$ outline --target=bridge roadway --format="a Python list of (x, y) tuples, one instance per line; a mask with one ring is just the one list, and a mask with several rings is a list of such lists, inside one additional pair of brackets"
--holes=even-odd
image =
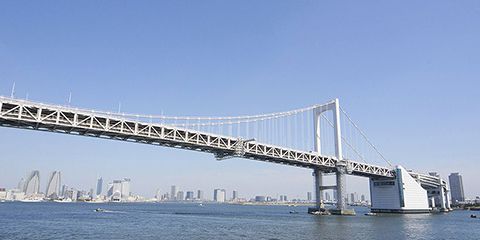
[[(242, 139), (218, 135), (159, 124), (140, 122), (135, 120), (96, 112), (92, 110), (85, 110), (62, 106), (44, 104), (30, 101), (0, 97), (0, 126), (78, 135), (112, 139), (177, 148), (213, 153), (219, 159), (232, 156), (256, 160), (283, 164), (314, 169), (318, 168), (325, 172), (332, 172), (336, 171), (337, 158), (329, 156), (324, 156), (311, 152), (300, 151), (253, 141), (246, 141)], [(394, 171), (388, 168), (352, 161), (347, 161), (347, 168), (350, 174), (374, 178), (394, 178)]]

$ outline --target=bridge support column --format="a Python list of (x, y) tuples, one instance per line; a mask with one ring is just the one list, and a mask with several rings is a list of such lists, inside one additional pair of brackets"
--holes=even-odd
[(447, 187), (447, 191), (446, 189), (445, 193), (446, 207), (449, 211), (452, 210), (450, 200), (449, 190)]
[(336, 209), (334, 209), (330, 210), (331, 214), (338, 215), (355, 215), (355, 211), (352, 209), (347, 209), (346, 202), (345, 203), (346, 189), (346, 179), (347, 169), (346, 162), (342, 161), (341, 161), (337, 163), (336, 180), (337, 204)]
[(314, 169), (313, 175), (315, 180), (315, 195), (316, 203), (315, 207), (319, 210), (323, 208), (323, 197), (322, 184), (323, 186), (322, 179), (322, 172), (318, 169)]
[(442, 186), (442, 181), (439, 177), (439, 189), (440, 195), (439, 193), (440, 205), (440, 211), (444, 212), (448, 212), (449, 210), (449, 208), (447, 208), (448, 200), (447, 194), (445, 190), (443, 184)]

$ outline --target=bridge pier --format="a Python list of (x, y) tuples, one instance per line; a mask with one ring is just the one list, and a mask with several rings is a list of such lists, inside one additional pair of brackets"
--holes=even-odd
[(315, 200), (316, 202), (315, 206), (317, 210), (322, 210), (320, 209), (324, 208), (323, 203), (323, 193), (322, 186), (323, 184), (322, 179), (323, 181), (322, 172), (319, 170), (321, 169), (314, 169), (313, 174), (315, 182)]
[(346, 183), (347, 165), (345, 161), (340, 161), (337, 163), (336, 180), (337, 204), (335, 209), (330, 210), (331, 214), (336, 215), (354, 215), (356, 214), (354, 210), (355, 209), (347, 209), (347, 203), (345, 202), (346, 190)]

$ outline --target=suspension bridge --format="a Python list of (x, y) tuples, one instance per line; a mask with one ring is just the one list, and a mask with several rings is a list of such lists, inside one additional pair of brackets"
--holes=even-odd
[[(317, 210), (322, 206), (322, 192), (329, 189), (336, 190), (337, 205), (333, 213), (340, 214), (349, 214), (345, 200), (345, 175), (369, 177), (372, 205), (372, 211), (385, 212), (425, 212), (437, 207), (445, 211), (450, 208), (448, 198), (449, 189), (447, 183), (435, 174), (422, 174), (409, 171), (400, 166), (393, 166), (370, 140), (340, 105), (338, 99), (326, 103), (283, 112), (253, 115), (218, 117), (194, 117), (132, 114), (117, 112), (99, 111), (37, 102), (6, 97), (0, 97), (0, 126), (111, 139), (205, 152), (211, 153), (219, 160), (235, 157), (275, 163), (312, 169), (314, 178)], [(327, 187), (323, 183), (323, 176), (328, 173), (336, 174), (336, 185)]]

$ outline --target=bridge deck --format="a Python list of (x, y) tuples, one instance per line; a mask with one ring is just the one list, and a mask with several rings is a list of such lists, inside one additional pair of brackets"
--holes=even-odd
[[(318, 168), (326, 172), (334, 172), (337, 161), (335, 157), (325, 156), (314, 153), (295, 150), (261, 143), (254, 141), (245, 141), (241, 139), (174, 127), (166, 125), (140, 122), (133, 119), (123, 118), (98, 113), (94, 111), (82, 110), (61, 106), (49, 105), (28, 101), (0, 97), (0, 126), (44, 131), (104, 138), (185, 149), (212, 153), (219, 157), (226, 156), (233, 156), (256, 160), (283, 164), (307, 168)], [(394, 171), (388, 168), (348, 160), (347, 167), (353, 175), (369, 177), (385, 177), (390, 178), (394, 177)]]

